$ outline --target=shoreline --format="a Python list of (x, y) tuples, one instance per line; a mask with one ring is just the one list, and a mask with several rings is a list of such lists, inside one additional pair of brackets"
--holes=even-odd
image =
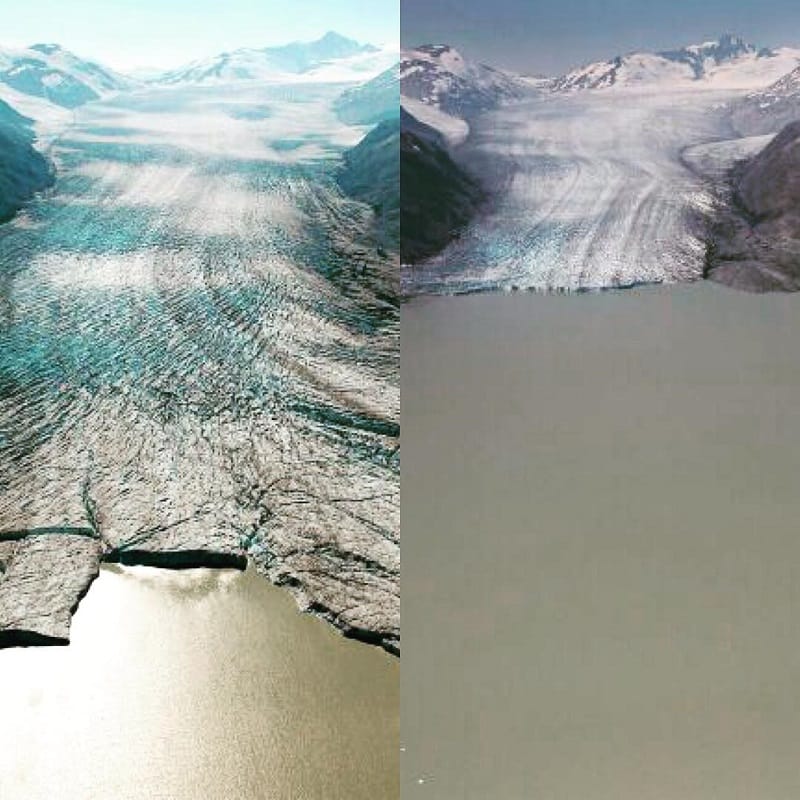
[[(0, 536), (0, 650), (10, 647), (69, 646), (72, 618), (98, 576), (102, 564), (118, 564), (122, 566), (143, 566), (169, 570), (202, 569), (232, 569), (244, 572), (250, 564), (266, 580), (292, 595), (300, 612), (310, 614), (324, 620), (347, 638), (382, 648), (389, 654), (399, 657), (399, 639), (389, 632), (349, 624), (324, 605), (309, 598), (296, 581), (271, 576), (268, 569), (261, 568), (256, 560), (241, 549), (190, 548), (177, 550), (159, 550), (112, 548), (102, 552), (102, 541), (91, 532), (82, 530), (18, 532)], [(66, 556), (67, 562), (76, 566), (70, 574), (58, 576), (50, 567)], [(58, 537), (57, 546), (50, 548), (38, 546), (46, 535)], [(16, 604), (18, 608), (13, 613), (10, 607)]]

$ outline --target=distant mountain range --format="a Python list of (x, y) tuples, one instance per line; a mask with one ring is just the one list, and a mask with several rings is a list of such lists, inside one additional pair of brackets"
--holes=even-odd
[(151, 82), (169, 85), (235, 81), (274, 80), (277, 76), (286, 75), (315, 77), (325, 80), (356, 80), (359, 74), (373, 75), (390, 65), (392, 56), (370, 44), (363, 44), (334, 32), (329, 32), (318, 40), (311, 42), (295, 42), (282, 46), (258, 49), (244, 48), (200, 60), (150, 79)]
[(713, 89), (751, 92), (736, 116), (743, 131), (760, 133), (775, 130), (793, 119), (800, 118), (800, 49), (788, 47), (773, 49), (756, 47), (740, 37), (728, 34), (716, 40), (659, 52), (636, 52), (604, 61), (592, 62), (553, 79), (527, 77), (468, 61), (454, 48), (446, 44), (424, 45), (403, 52), (400, 65), (401, 104), (409, 114), (442, 134), (450, 147), (462, 143), (469, 135), (469, 120), (506, 102), (513, 102), (531, 91), (561, 93), (618, 89), (665, 90)]
[[(560, 93), (617, 88), (706, 88), (756, 91), (769, 86), (785, 76), (800, 64), (800, 48), (759, 48), (740, 37), (727, 34), (715, 40), (658, 52), (639, 51), (587, 64), (552, 79), (526, 77), (468, 61), (454, 48), (446, 44), (425, 45), (403, 52), (401, 62), (401, 92), (404, 103), (411, 113), (423, 106), (453, 118), (465, 120), (507, 101), (516, 99), (533, 89)], [(437, 128), (433, 117), (428, 123)]]
[[(52, 164), (35, 148), (53, 140), (73, 118), (71, 111), (84, 104), (116, 94), (155, 85), (178, 87), (244, 81), (272, 83), (297, 81), (351, 84), (353, 88), (342, 92), (333, 109), (345, 124), (371, 126), (399, 117), (399, 75), (397, 52), (363, 44), (330, 31), (318, 40), (260, 49), (241, 49), (200, 61), (178, 70), (137, 78), (129, 77), (78, 56), (56, 44), (36, 44), (22, 49), (0, 48), (0, 221), (8, 220), (24, 201), (53, 181)], [(379, 178), (399, 169), (397, 162), (387, 158), (391, 136), (395, 140), (394, 154), (399, 150), (399, 131), (386, 128), (375, 132), (349, 155), (344, 180), (355, 197), (364, 194), (364, 199), (379, 211), (388, 239), (396, 240), (397, 199), (377, 196), (364, 181), (370, 170), (377, 169)]]
[[(71, 109), (117, 92), (128, 91), (150, 84), (177, 85), (237, 81), (273, 81), (295, 77), (310, 81), (363, 82), (383, 71), (396, 60), (397, 55), (369, 44), (362, 44), (330, 31), (318, 40), (310, 42), (295, 42), (282, 46), (259, 49), (241, 49), (195, 62), (180, 69), (149, 75), (146, 80), (127, 76), (76, 55), (56, 44), (36, 44), (24, 49), (0, 48), (0, 98), (13, 105), (16, 97), (32, 97), (61, 108)], [(24, 110), (37, 116), (42, 107), (34, 104)]]
[(556, 92), (618, 88), (650, 87), (754, 89), (764, 87), (777, 80), (800, 63), (800, 50), (792, 48), (769, 49), (756, 47), (735, 36), (726, 35), (717, 40), (661, 52), (635, 52), (606, 61), (591, 63), (569, 72), (553, 81), (551, 87)]

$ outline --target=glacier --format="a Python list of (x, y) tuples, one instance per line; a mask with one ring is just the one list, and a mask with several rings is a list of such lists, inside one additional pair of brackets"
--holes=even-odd
[[(797, 68), (800, 52), (792, 48), (760, 50), (731, 35), (713, 42), (663, 53), (635, 53), (606, 62), (587, 65), (548, 82), (504, 76), (502, 86), (513, 86), (514, 92), (480, 93), (481, 102), (464, 104), (463, 97), (477, 98), (477, 88), (463, 82), (479, 67), (467, 67), (457, 58), (457, 75), (449, 78), (440, 47), (423, 49), (428, 61), (407, 59), (402, 102), (411, 115), (442, 132), (455, 162), (480, 183), (490, 197), (466, 228), (452, 231), (451, 241), (439, 254), (401, 269), (405, 294), (458, 293), (488, 290), (582, 291), (703, 279), (709, 239), (709, 221), (720, 201), (719, 184), (733, 163), (765, 140), (741, 135), (774, 133), (771, 120), (743, 123), (747, 102), (760, 108), (779, 90), (789, 110), (796, 103), (779, 81)], [(442, 95), (449, 85), (456, 87), (456, 99)]]
[(0, 645), (67, 641), (71, 614), (103, 560), (185, 567), (199, 563), (240, 566), (247, 557), (272, 581), (289, 589), (303, 608), (324, 617), (347, 634), (395, 651), (399, 649), (399, 328), (397, 259), (376, 247), (373, 210), (343, 194), (336, 183), (343, 152), (362, 139), (367, 129), (340, 121), (334, 102), (351, 83), (254, 83), (140, 87), (76, 107), (66, 119), (51, 111), (43, 115), (48, 153), (58, 168), (56, 185), (0, 231)]

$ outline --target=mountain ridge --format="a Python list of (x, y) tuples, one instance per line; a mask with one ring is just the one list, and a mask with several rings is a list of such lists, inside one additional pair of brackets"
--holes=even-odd
[[(240, 48), (193, 61), (179, 68), (167, 71), (153, 78), (148, 82), (166, 85), (191, 84), (230, 80), (250, 80), (269, 79), (279, 75), (302, 76), (312, 74), (315, 70), (338, 63), (349, 62), (357, 73), (360, 61), (364, 72), (370, 72), (370, 61), (378, 59), (383, 51), (371, 43), (361, 43), (330, 30), (319, 39), (307, 42), (296, 41), (283, 45), (260, 48)], [(376, 74), (381, 69), (373, 69), (371, 73)]]
[(523, 90), (523, 80), (520, 76), (479, 63), (466, 60), (456, 48), (445, 44), (426, 44), (411, 50), (404, 50), (401, 55), (400, 70), (401, 92), (403, 96), (437, 108), (445, 113), (462, 118), (495, 107), (502, 102), (520, 97)]
[(129, 90), (136, 85), (136, 81), (90, 60), (84, 59), (59, 45), (38, 43), (22, 49), (0, 48), (0, 81), (14, 91), (34, 97), (38, 97), (61, 107), (70, 109), (119, 91)]
[(766, 86), (778, 79), (800, 63), (800, 50), (787, 47), (774, 49), (758, 47), (733, 34), (724, 34), (719, 39), (662, 51), (635, 51), (604, 61), (589, 62), (553, 80), (551, 87), (554, 92), (564, 92), (655, 86), (694, 88), (720, 88), (755, 89)]
[(760, 135), (776, 132), (784, 126), (800, 118), (800, 65), (774, 83), (763, 89), (750, 93), (735, 106), (732, 113), (733, 125), (739, 133), (746, 136)]

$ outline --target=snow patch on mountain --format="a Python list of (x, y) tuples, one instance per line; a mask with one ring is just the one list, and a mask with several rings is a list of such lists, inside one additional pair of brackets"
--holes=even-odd
[(444, 138), (449, 146), (456, 146), (464, 142), (468, 136), (470, 131), (469, 124), (463, 119), (446, 113), (437, 106), (411, 98), (402, 97), (402, 107), (417, 120), (439, 132)]
[(442, 134), (450, 146), (461, 144), (469, 135), (469, 120), (483, 112), (496, 108), (506, 102), (518, 99), (533, 88), (541, 85), (541, 80), (525, 78), (466, 60), (455, 48), (444, 44), (423, 46), (403, 52), (400, 64), (401, 105), (415, 118)]
[(797, 67), (761, 92), (754, 93), (748, 96), (748, 99), (753, 99), (758, 100), (759, 107), (765, 109), (778, 104), (787, 100), (796, 98), (800, 99), (800, 67)]

